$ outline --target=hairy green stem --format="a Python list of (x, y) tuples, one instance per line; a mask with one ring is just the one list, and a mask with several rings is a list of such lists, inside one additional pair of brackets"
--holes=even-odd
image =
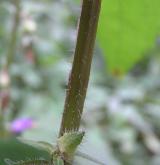
[(15, 12), (13, 22), (13, 27), (11, 33), (11, 37), (9, 45), (7, 57), (6, 64), (6, 68), (8, 71), (8, 69), (11, 64), (13, 60), (13, 56), (14, 56), (16, 50), (17, 36), (18, 30), (20, 19), (20, 0), (13, 0), (13, 3), (15, 7)]
[(82, 9), (80, 18), (78, 34), (73, 64), (71, 73), (69, 79), (68, 87), (66, 97), (64, 109), (60, 131), (59, 136), (61, 136), (67, 131), (78, 131), (80, 125), (82, 113), (88, 85), (89, 78), (92, 59), (94, 46), (96, 35), (99, 16), (101, 4), (101, 0), (83, 0)]

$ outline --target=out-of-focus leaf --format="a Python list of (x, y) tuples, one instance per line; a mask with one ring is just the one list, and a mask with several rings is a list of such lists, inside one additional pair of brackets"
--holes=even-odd
[(29, 140), (21, 138), (18, 138), (19, 141), (23, 143), (31, 146), (37, 148), (37, 149), (46, 151), (51, 154), (54, 150), (54, 146), (53, 146), (50, 144), (46, 142), (41, 141), (37, 141)]
[(77, 152), (76, 155), (77, 156), (81, 157), (82, 158), (86, 159), (99, 165), (105, 165), (105, 164), (101, 162), (98, 160), (97, 160), (90, 156), (81, 152)]
[(98, 36), (99, 44), (103, 51), (104, 57), (108, 67), (110, 71), (115, 72), (124, 72), (131, 68), (134, 64), (146, 54), (153, 46), (155, 40), (160, 28), (160, 22), (159, 20), (160, 12), (159, 8), (160, 4), (160, 0), (142, 0), (140, 1), (136, 0), (132, 1), (124, 0), (123, 1), (117, 0), (108, 1), (110, 0), (104, 0), (102, 3), (102, 8), (99, 25)]

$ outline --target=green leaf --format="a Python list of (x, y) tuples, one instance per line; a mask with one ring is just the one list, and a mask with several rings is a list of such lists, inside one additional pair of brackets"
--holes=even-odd
[(159, 8), (160, 4), (159, 0), (129, 0), (102, 0), (102, 10), (101, 12), (98, 33), (98, 38), (99, 44), (102, 49), (107, 66), (110, 71), (114, 71), (125, 72), (129, 69), (149, 51), (153, 46), (156, 38), (160, 29), (160, 18), (159, 20), (160, 12)]
[(4, 138), (6, 139), (1, 138), (0, 141), (0, 165), (3, 165), (14, 164), (15, 162), (19, 163), (18, 162), (30, 160), (43, 159), (47, 161), (51, 160), (50, 159), (50, 155), (46, 151), (38, 150), (37, 149), (19, 142), (17, 139), (11, 138)]
[(51, 154), (55, 151), (56, 147), (55, 147), (52, 145), (46, 142), (40, 141), (27, 140), (27, 139), (18, 138), (19, 141), (25, 144), (27, 144), (31, 146), (40, 150), (42, 150), (46, 151)]
[[(34, 159), (36, 160), (31, 160), (23, 161), (15, 164), (18, 165), (51, 165), (48, 161), (44, 160), (40, 160), (36, 159), (38, 160)], [(13, 164), (14, 164), (14, 163), (13, 162)], [(12, 164), (11, 163), (11, 165), (12, 165)]]

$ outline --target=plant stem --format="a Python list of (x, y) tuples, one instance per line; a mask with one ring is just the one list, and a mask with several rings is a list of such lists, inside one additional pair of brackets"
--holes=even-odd
[(83, 0), (82, 9), (80, 18), (78, 34), (73, 64), (71, 73), (69, 79), (68, 87), (66, 97), (64, 109), (60, 131), (59, 136), (61, 136), (67, 131), (78, 131), (80, 125), (82, 113), (88, 85), (89, 78), (92, 59), (94, 46), (96, 35), (99, 16), (101, 4), (101, 0)]
[(13, 23), (13, 27), (11, 33), (11, 37), (9, 45), (7, 57), (6, 64), (6, 69), (8, 70), (13, 60), (13, 57), (15, 53), (17, 40), (17, 36), (18, 30), (20, 19), (20, 0), (13, 0), (14, 5), (15, 7), (15, 11)]
[(4, 128), (4, 123), (2, 113), (0, 113), (0, 138), (4, 137), (4, 131), (5, 133)]
[[(6, 63), (3, 69), (9, 77), (9, 72), (10, 66), (13, 60), (13, 57), (15, 53), (16, 47), (17, 36), (18, 30), (20, 19), (20, 0), (13, 0), (13, 3), (15, 7), (15, 13), (13, 17), (14, 17), (13, 20), (13, 27), (11, 32), (11, 36), (9, 44), (8, 51), (6, 59)], [(0, 105), (0, 137), (5, 136), (6, 132), (5, 134), (6, 129), (5, 131), (4, 118), (4, 112), (3, 112), (5, 107), (2, 107), (2, 105)], [(6, 84), (6, 86), (2, 88), (0, 92), (3, 93), (5, 91), (7, 91), (8, 95), (7, 97), (9, 97), (9, 92), (10, 84)], [(0, 100), (0, 104), (3, 104), (4, 100), (2, 99), (7, 99), (5, 98), (1, 98), (2, 100)]]

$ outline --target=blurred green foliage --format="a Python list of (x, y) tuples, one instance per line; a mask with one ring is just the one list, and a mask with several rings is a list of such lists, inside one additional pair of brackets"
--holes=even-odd
[(112, 0), (114, 1), (102, 1), (102, 10), (100, 18), (99, 29), (98, 34), (99, 44), (103, 51), (105, 60), (110, 71), (114, 72), (116, 70), (123, 73), (127, 71), (132, 68), (134, 64), (150, 51), (154, 46), (154, 42), (159, 36), (160, 23), (159, 18), (160, 12), (159, 7), (160, 3), (159, 0), (148, 1), (144, 0), (139, 1), (137, 0), (131, 1), (125, 0), (127, 1)]

